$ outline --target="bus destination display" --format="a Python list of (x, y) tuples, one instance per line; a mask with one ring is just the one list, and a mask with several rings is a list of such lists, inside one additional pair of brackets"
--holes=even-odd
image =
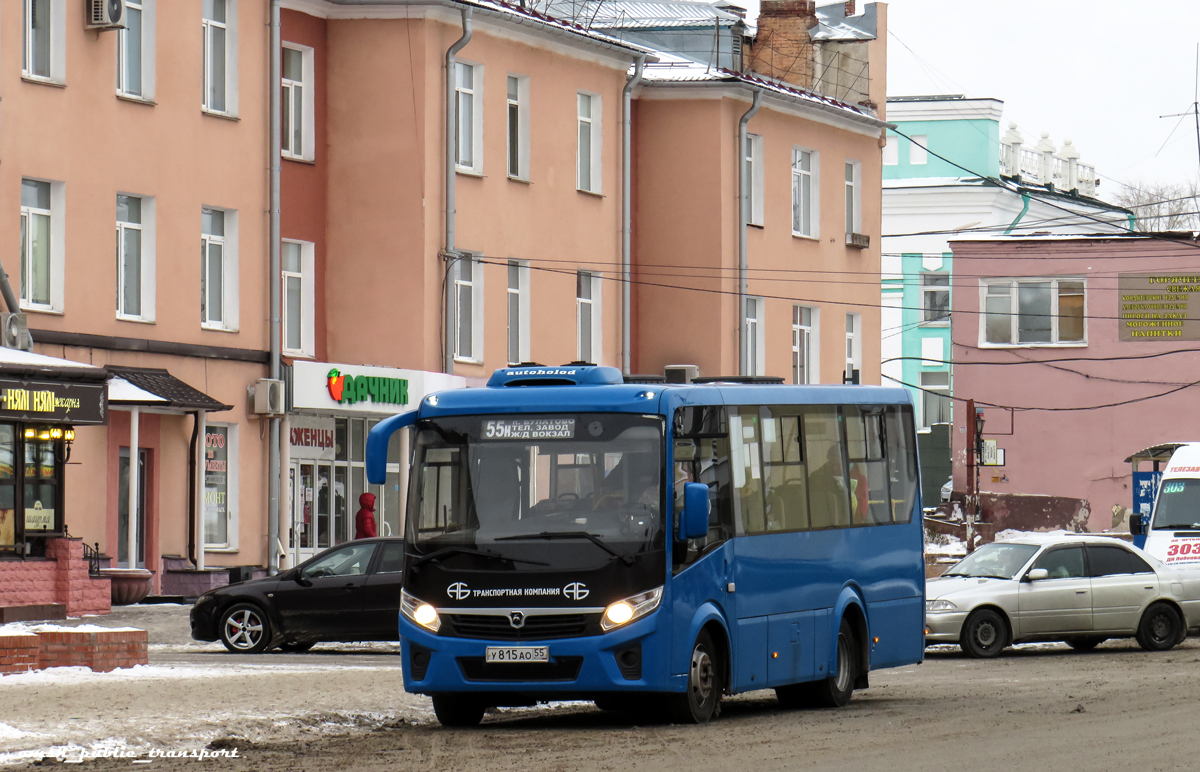
[(531, 419), (500, 419), (483, 421), (482, 439), (495, 440), (567, 439), (573, 439), (575, 430), (575, 418), (533, 418)]

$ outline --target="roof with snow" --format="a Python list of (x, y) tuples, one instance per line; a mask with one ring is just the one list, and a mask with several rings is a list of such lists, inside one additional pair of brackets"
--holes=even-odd
[(715, 24), (730, 26), (745, 22), (740, 16), (716, 7), (710, 3), (673, 0), (661, 1), (639, 0), (550, 0), (546, 6), (547, 13), (556, 18), (574, 19), (591, 29), (650, 29), (673, 28), (701, 28), (711, 30)]
[(831, 41), (846, 42), (875, 40), (878, 35), (877, 11), (875, 3), (866, 4), (862, 14), (846, 17), (846, 2), (839, 2), (833, 4), (816, 8), (817, 26), (810, 30), (810, 37), (815, 41)]

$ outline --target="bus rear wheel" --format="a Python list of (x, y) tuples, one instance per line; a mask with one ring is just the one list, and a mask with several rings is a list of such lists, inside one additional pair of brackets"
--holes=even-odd
[(721, 651), (716, 645), (707, 631), (702, 631), (695, 641), (689, 662), (687, 688), (683, 694), (671, 694), (668, 699), (669, 712), (674, 723), (705, 723), (719, 715), (719, 708), (725, 686), (724, 681), (725, 665)]
[(432, 699), (435, 715), (441, 725), (445, 727), (457, 727), (466, 728), (479, 726), (486, 707), (483, 703), (464, 695), (442, 694), (434, 694)]
[(858, 674), (859, 650), (854, 632), (848, 620), (843, 618), (840, 624), (837, 641), (836, 662), (836, 672), (823, 680), (811, 683), (797, 685), (800, 689), (792, 695), (781, 694), (777, 689), (777, 695), (784, 706), (789, 707), (801, 702), (816, 707), (842, 707), (850, 701)]

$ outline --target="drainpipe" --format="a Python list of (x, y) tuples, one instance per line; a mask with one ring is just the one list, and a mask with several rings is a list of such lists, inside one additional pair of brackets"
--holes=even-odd
[[(269, 363), (270, 379), (279, 380), (281, 375), (281, 228), (280, 224), (281, 106), (281, 29), (279, 0), (271, 0), (270, 13), (271, 58), (269, 71), (270, 119), (270, 271), (269, 276), (270, 298), (270, 348)], [(275, 546), (278, 540), (280, 459), (279, 455), (280, 417), (271, 417), (268, 445), (269, 462), (268, 477), (269, 498), (267, 511), (268, 529), (267, 541), (268, 575), (275, 575), (278, 571), (278, 559)]]
[(628, 81), (623, 91), (623, 190), (622, 235), (622, 308), (623, 312), (622, 331), (622, 373), (628, 375), (631, 371), (631, 289), (630, 285), (631, 257), (631, 111), (632, 91), (642, 80), (645, 59), (645, 55), (640, 55), (637, 59), (633, 78)]
[(1012, 232), (1027, 213), (1030, 205), (1030, 196), (1022, 192), (1023, 206), (1020, 212), (1008, 227), (1004, 233), (1005, 236)]
[(461, 10), (463, 34), (446, 52), (446, 104), (445, 211), (445, 247), (443, 256), (445, 260), (443, 303), (444, 307), (444, 333), (443, 372), (453, 375), (454, 367), (454, 347), (453, 328), (454, 324), (453, 285), (451, 271), (456, 257), (455, 248), (455, 181), (456, 65), (455, 58), (457, 53), (469, 43), (472, 35), (472, 9), (465, 8)]
[(193, 414), (193, 426), (188, 455), (188, 470), (189, 474), (188, 485), (189, 502), (188, 507), (188, 550), (187, 557), (195, 564), (197, 543), (196, 536), (197, 500), (197, 483), (202, 481), (202, 476), (197, 474), (197, 465), (203, 457), (197, 442), (201, 420), (201, 411)]
[(748, 179), (746, 162), (747, 152), (747, 124), (760, 108), (762, 94), (761, 90), (755, 90), (752, 105), (739, 121), (738, 136), (739, 155), (738, 159), (739, 225), (739, 335), (740, 370), (741, 375), (748, 375), (748, 344), (746, 322), (747, 267), (747, 230), (749, 218), (747, 190), (752, 181)]

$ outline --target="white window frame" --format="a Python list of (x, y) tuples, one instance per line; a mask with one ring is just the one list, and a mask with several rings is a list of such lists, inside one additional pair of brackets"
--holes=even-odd
[[(516, 81), (517, 90), (516, 99), (507, 93), (507, 78), (506, 81), (506, 166), (507, 176), (511, 179), (528, 182), (530, 178), (530, 127), (529, 80), (528, 76), (509, 73), (507, 77)], [(516, 137), (513, 137), (512, 114), (515, 110), (516, 117)], [(516, 151), (516, 169), (512, 164), (512, 152)]]
[(860, 383), (862, 371), (862, 345), (863, 337), (861, 313), (846, 313), (846, 354), (845, 361), (846, 365), (844, 375), (848, 376), (852, 374), (852, 370), (858, 370), (860, 374)]
[[(927, 414), (926, 405), (927, 392), (934, 392), (943, 393), (949, 405), (952, 419), (953, 403), (950, 399), (951, 391), (951, 375), (948, 369), (923, 371), (919, 373), (919, 384), (922, 389), (919, 408), (919, 425), (921, 430), (926, 431), (930, 429), (932, 425)], [(945, 374), (948, 382), (945, 386), (938, 384), (926, 384), (926, 375)]]
[[(602, 305), (602, 275), (597, 271), (578, 271), (576, 287), (576, 361), (589, 361), (599, 365), (603, 363)], [(585, 357), (583, 349), (583, 327), (582, 323), (585, 307), (590, 311), (590, 357)], [(588, 285), (591, 297), (586, 299), (579, 296), (579, 282), (583, 274), (587, 274), (590, 280)]]
[[(920, 317), (921, 326), (939, 327), (950, 326), (950, 307), (951, 277), (948, 272), (921, 271), (920, 276), (921, 306)], [(930, 307), (928, 299), (929, 294), (945, 293), (947, 297), (947, 306), (944, 318), (938, 319), (926, 319)], [(930, 285), (926, 283), (928, 277), (937, 277), (946, 279), (947, 285)]]
[[(793, 146), (792, 165), (792, 232), (794, 236), (805, 238), (819, 239), (820, 204), (819, 185), (819, 174), (820, 156), (818, 151), (803, 146)], [(805, 176), (809, 180), (809, 198), (807, 203), (809, 210), (810, 228), (809, 232), (796, 228), (797, 220), (796, 214), (799, 203), (797, 199), (801, 194), (801, 181)], [(801, 155), (805, 153), (809, 155), (809, 170), (805, 171), (800, 168)]]
[[(472, 159), (470, 164), (459, 163), (456, 156), (456, 172), (479, 176), (483, 175), (483, 156), (484, 146), (483, 137), (484, 75), (484, 64), (462, 60), (457, 60), (455, 73), (456, 113), (456, 149), (462, 137), (462, 128), (457, 119), (460, 104), (465, 99), (469, 99), (472, 106), (472, 119), (470, 129)], [(469, 88), (458, 85), (458, 66), (472, 68), (472, 84)]]
[(226, 430), (227, 470), (226, 492), (227, 524), (227, 541), (223, 543), (208, 542), (206, 524), (202, 523), (200, 530), (206, 552), (237, 552), (239, 548), (239, 471), (240, 467), (239, 446), (239, 425), (235, 423), (209, 422), (206, 426), (206, 432), (214, 428), (222, 428)]
[(899, 162), (899, 144), (898, 135), (887, 133), (885, 140), (885, 144), (882, 150), (882, 166), (896, 166)]
[(744, 161), (748, 167), (746, 176), (749, 183), (747, 210), (747, 224), (763, 227), (765, 218), (764, 195), (764, 172), (763, 161), (764, 151), (763, 136), (756, 134), (747, 134), (746, 155)]
[[(800, 384), (819, 384), (819, 307), (796, 304), (793, 308), (792, 341), (793, 369), (793, 383)], [(796, 371), (796, 361), (801, 340), (804, 344), (805, 360), (805, 380), (801, 382)], [(808, 311), (809, 321), (807, 325), (802, 324), (801, 309)]]
[(760, 297), (746, 296), (745, 301), (746, 305), (744, 323), (746, 327), (747, 357), (747, 374), (753, 376), (766, 375), (765, 350), (765, 299)]
[[(238, 0), (225, 0), (225, 22), (220, 22), (204, 18), (202, 9), (202, 26), (204, 43), (202, 61), (202, 111), (219, 116), (234, 117), (238, 116)], [(223, 28), (225, 32), (225, 70), (224, 74), (225, 96), (224, 110), (210, 105), (210, 91), (209, 87), (212, 70), (210, 35), (213, 28)]]
[[(456, 362), (471, 363), (482, 363), (484, 359), (483, 347), (484, 343), (484, 264), (473, 256), (465, 256), (455, 261), (453, 270), (455, 311), (454, 316), (454, 357)], [(462, 354), (460, 320), (462, 291), (464, 287), (469, 288), (469, 296), (471, 304), (471, 348), (468, 354)], [(471, 280), (462, 279), (461, 267), (466, 260), (471, 262)]]
[[(314, 48), (290, 42), (284, 42), (281, 48), (298, 52), (302, 57), (301, 80), (297, 81), (284, 77), (281, 62), (281, 90), (282, 100), (286, 104), (289, 121), (283, 122), (290, 125), (281, 125), (281, 153), (284, 158), (311, 162), (315, 160), (315, 108), (314, 85), (315, 79)], [(294, 139), (297, 120), (301, 134), (300, 148), (294, 147)], [(296, 108), (294, 90), (298, 85), (301, 95), (298, 115)], [(285, 144), (284, 137), (289, 139)]]
[(847, 159), (844, 168), (850, 171), (850, 179), (844, 179), (847, 175), (843, 174), (846, 191), (845, 199), (846, 203), (845, 223), (847, 230), (847, 242), (851, 233), (862, 233), (862, 166), (860, 162)]
[[(117, 195), (140, 199), (140, 224), (134, 224), (119, 220), (116, 221), (117, 255), (117, 301), (116, 318), (123, 321), (148, 322), (155, 322), (156, 268), (155, 252), (156, 238), (155, 197), (138, 195), (133, 193), (121, 192)], [(140, 232), (141, 241), (140, 246), (140, 313), (132, 314), (124, 312), (123, 303), (124, 272), (127, 263), (123, 251), (125, 242), (124, 235), (126, 230), (136, 230)]]
[[(577, 180), (577, 190), (598, 195), (602, 194), (603, 188), (602, 174), (603, 170), (603, 97), (598, 93), (581, 90), (576, 93), (576, 134), (577, 156), (576, 162)], [(584, 123), (589, 124), (589, 163), (588, 168), (589, 178), (586, 185), (582, 177), (583, 163), (583, 148), (580, 133)], [(580, 97), (589, 97), (589, 117), (581, 115), (582, 101)]]
[(201, 268), (203, 276), (207, 276), (209, 253), (208, 244), (221, 244), (222, 274), (221, 321), (212, 321), (206, 316), (207, 308), (202, 301), (201, 307), (202, 313), (201, 328), (207, 330), (225, 332), (237, 332), (239, 328), (238, 271), (238, 211), (215, 206), (205, 206), (201, 208), (222, 212), (224, 216), (224, 236), (204, 234), (201, 227), (201, 241), (204, 255)]
[[(282, 239), (283, 244), (295, 244), (300, 246), (301, 268), (299, 273), (288, 271), (281, 260), (282, 277), (281, 306), (281, 342), (284, 353), (294, 357), (315, 358), (315, 243), (291, 239)], [(300, 349), (289, 347), (287, 330), (288, 310), (287, 278), (298, 278), (300, 282), (301, 299), (300, 322)]]
[(928, 142), (927, 135), (914, 135), (910, 137), (908, 145), (909, 155), (908, 162), (909, 166), (922, 165), (928, 164)]
[(126, 49), (130, 33), (128, 28), (118, 29), (117, 56), (117, 94), (123, 98), (139, 101), (153, 102), (155, 90), (155, 54), (156, 0), (126, 0), (127, 7), (126, 16), (132, 11), (139, 10), (141, 14), (140, 59), (140, 67), (139, 71), (140, 89), (135, 91), (129, 87)]
[[(1088, 287), (1086, 276), (1058, 276), (1038, 277), (987, 278), (980, 281), (980, 318), (978, 338), (980, 348), (1082, 348), (1088, 346), (1088, 326), (1087, 309)], [(1021, 284), (1049, 282), (1051, 286), (1051, 342), (1019, 342), (1019, 289)], [(1083, 339), (1079, 341), (1060, 341), (1060, 304), (1060, 284), (1069, 282), (1082, 284), (1084, 300), (1083, 317)], [(988, 342), (987, 337), (987, 320), (989, 315), (987, 309), (988, 288), (994, 285), (1007, 285), (1009, 289), (1010, 342)]]
[(66, 40), (67, 0), (49, 0), (50, 14), (48, 73), (40, 74), (33, 72), (33, 37), (31, 23), (31, 11), (34, 0), (21, 0), (23, 9), (22, 28), (22, 78), (29, 81), (64, 85), (66, 76)]
[[(511, 273), (506, 278), (506, 356), (508, 365), (514, 365), (531, 360), (530, 349), (530, 315), (531, 311), (529, 282), (531, 273), (528, 261), (509, 260), (505, 270)], [(513, 360), (511, 346), (512, 327), (515, 321), (517, 328), (517, 359)], [(512, 305), (514, 294), (517, 305), (517, 318), (513, 320)], [(517, 287), (513, 288), (511, 270), (514, 266), (516, 270)]]
[[(24, 274), (32, 272), (32, 261), (28, 261), (25, 273), (20, 276), (20, 308), (25, 311), (61, 314), (64, 309), (65, 281), (65, 183), (31, 177), (25, 177), (21, 179), (50, 184), (50, 209), (21, 206), (21, 218), (33, 215), (48, 215), (50, 219), (50, 243), (49, 252), (50, 292), (49, 303), (35, 303), (28, 299), (26, 290), (31, 283), (30, 276)], [(27, 227), (25, 248), (31, 248), (32, 230)]]

